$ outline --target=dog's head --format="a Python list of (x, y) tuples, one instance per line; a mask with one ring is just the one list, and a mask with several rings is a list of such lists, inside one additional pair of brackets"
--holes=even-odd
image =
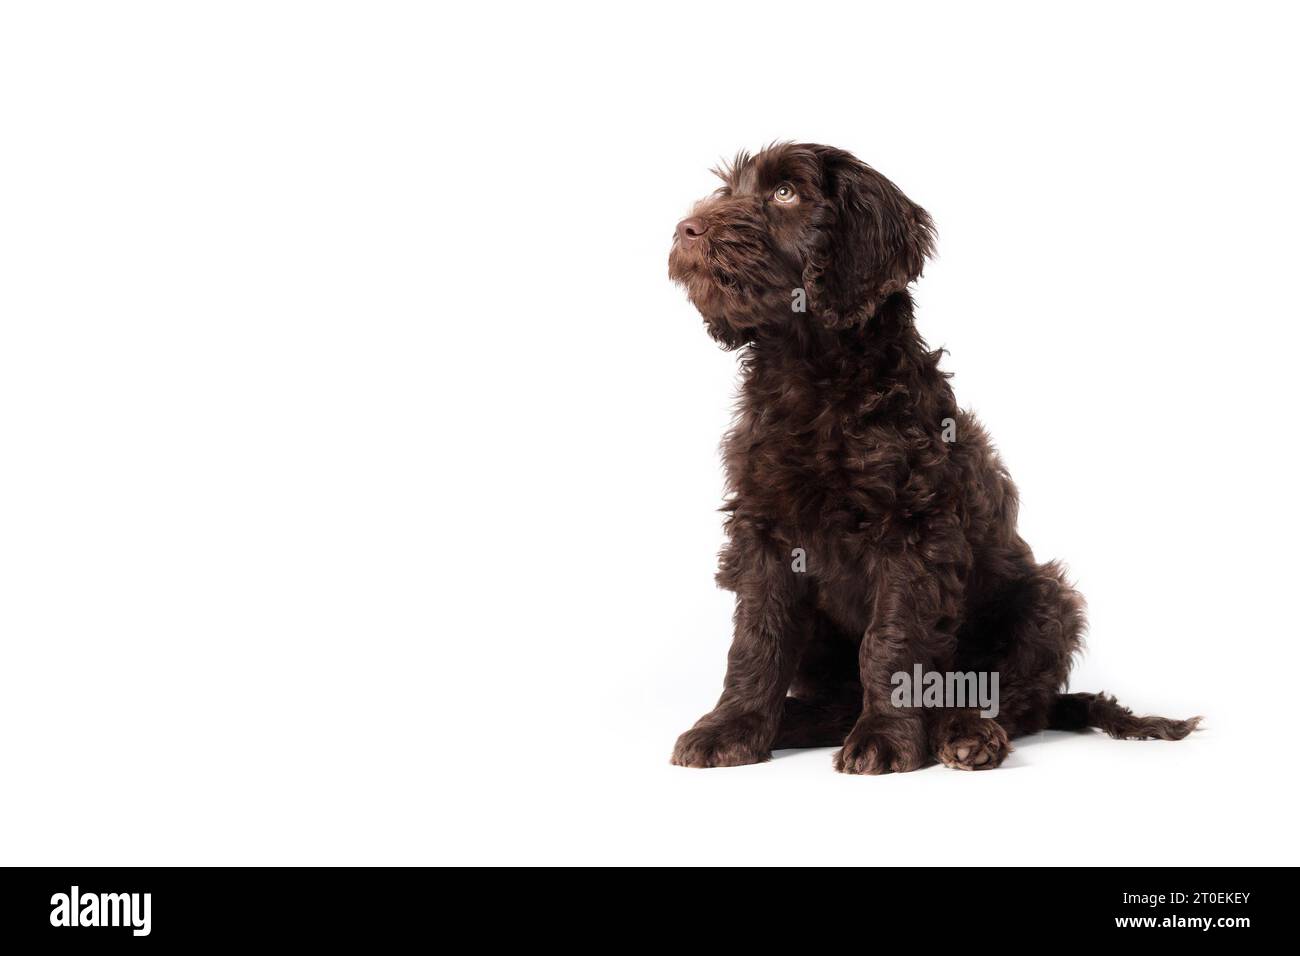
[(780, 144), (753, 156), (741, 153), (732, 164), (716, 172), (725, 184), (710, 197), (698, 203), (689, 217), (678, 224), (669, 259), (669, 276), (686, 289), (714, 337), (731, 349), (752, 341), (761, 330), (793, 322), (817, 321), (836, 329), (868, 321), (882, 302), (917, 278), (933, 250), (934, 232), (929, 215), (880, 174), (843, 150), (812, 144)]

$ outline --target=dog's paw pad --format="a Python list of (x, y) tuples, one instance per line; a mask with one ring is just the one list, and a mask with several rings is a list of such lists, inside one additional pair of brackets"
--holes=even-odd
[(981, 719), (955, 728), (952, 734), (938, 749), (938, 759), (947, 767), (962, 770), (979, 770), (994, 769), (1001, 764), (1011, 749), (1005, 730), (993, 720)]

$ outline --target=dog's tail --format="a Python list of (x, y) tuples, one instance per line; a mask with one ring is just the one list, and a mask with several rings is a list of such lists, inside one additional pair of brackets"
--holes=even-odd
[(1049, 713), (1048, 729), (1077, 730), (1093, 727), (1099, 728), (1115, 739), (1147, 739), (1180, 740), (1196, 729), (1202, 718), (1198, 716), (1183, 720), (1152, 716), (1137, 717), (1127, 708), (1119, 704), (1114, 696), (1103, 694), (1082, 693), (1058, 694)]

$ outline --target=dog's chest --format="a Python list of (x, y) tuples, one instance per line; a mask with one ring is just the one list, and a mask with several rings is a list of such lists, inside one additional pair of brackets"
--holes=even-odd
[(820, 550), (838, 549), (862, 539), (878, 539), (889, 523), (910, 474), (908, 444), (895, 423), (882, 424), (863, 412), (860, 404), (823, 402), (756, 409), (745, 417), (729, 440), (727, 459), (739, 506), (768, 523), (778, 538), (804, 541)]

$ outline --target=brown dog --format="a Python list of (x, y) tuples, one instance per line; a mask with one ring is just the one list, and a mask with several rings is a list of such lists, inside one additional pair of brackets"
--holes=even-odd
[[(915, 329), (909, 287), (933, 251), (934, 231), (929, 215), (883, 177), (845, 151), (823, 146), (785, 144), (737, 160), (719, 173), (725, 185), (678, 225), (669, 261), (669, 277), (685, 287), (712, 336), (729, 348), (745, 347), (739, 412), (724, 445), (729, 495), (718, 583), (736, 594), (735, 632), (720, 702), (677, 741), (672, 762), (691, 767), (733, 766), (766, 760), (774, 748), (838, 745), (835, 768), (851, 774), (914, 770), (936, 758), (952, 768), (989, 769), (1001, 764), (1012, 737), (1045, 729), (1099, 727), (1115, 738), (1182, 739), (1198, 721), (1136, 716), (1106, 695), (1061, 693), (1084, 626), (1083, 601), (1054, 563), (1039, 564), (1016, 531), (1017, 492), (976, 418), (960, 410), (938, 360)], [(946, 698), (934, 708), (899, 693), (900, 675), (997, 674), (996, 718)]]

